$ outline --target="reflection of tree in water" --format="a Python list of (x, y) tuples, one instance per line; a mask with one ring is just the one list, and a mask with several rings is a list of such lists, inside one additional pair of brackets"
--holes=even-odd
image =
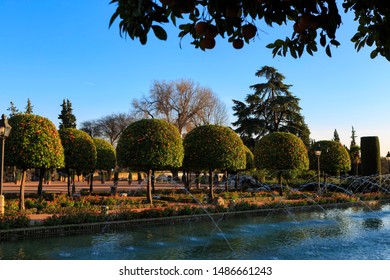
[(363, 228), (368, 230), (379, 229), (383, 227), (384, 225), (382, 219), (378, 218), (366, 218), (368, 219), (364, 219), (362, 223)]

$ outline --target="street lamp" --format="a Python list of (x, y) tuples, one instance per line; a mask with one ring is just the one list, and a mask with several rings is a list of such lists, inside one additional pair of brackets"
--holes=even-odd
[(388, 163), (388, 172), (390, 175), (390, 152), (389, 150), (386, 156), (386, 159)]
[(1, 147), (1, 156), (0, 177), (0, 215), (4, 215), (4, 210), (5, 202), (3, 192), (3, 184), (4, 164), (4, 160), (5, 144), (5, 140), (9, 135), (12, 128), (8, 123), (8, 122), (5, 115), (3, 114), (0, 121), (0, 129)]
[(320, 193), (321, 188), (320, 183), (320, 157), (322, 152), (320, 148), (320, 145), (319, 145), (315, 148), (314, 153), (316, 155), (317, 159), (318, 175), (318, 186), (317, 193)]

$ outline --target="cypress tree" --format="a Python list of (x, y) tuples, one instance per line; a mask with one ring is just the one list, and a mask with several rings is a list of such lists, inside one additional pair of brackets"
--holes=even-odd
[(376, 136), (369, 136), (365, 137), (361, 137), (361, 167), (363, 176), (368, 176), (372, 175), (381, 174), (380, 148), (379, 138)]
[(66, 100), (64, 99), (62, 104), (61, 107), (62, 107), (61, 114), (57, 117), (63, 122), (60, 122), (59, 127), (59, 129), (74, 128), (76, 128), (76, 118), (74, 114), (73, 113), (72, 105), (70, 101), (68, 99)]

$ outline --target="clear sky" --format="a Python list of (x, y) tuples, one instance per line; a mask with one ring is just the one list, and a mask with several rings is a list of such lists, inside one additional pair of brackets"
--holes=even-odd
[(385, 156), (390, 147), (390, 96), (389, 91), (390, 63), (381, 57), (371, 61), (368, 48), (357, 54), (350, 40), (356, 28), (352, 15), (343, 18), (343, 24), (338, 33), (337, 39), (341, 42), (341, 47), (332, 49), (334, 57), (328, 58), (322, 48), (313, 57), (306, 54), (300, 59), (272, 57), (271, 51), (264, 47), (278, 38), (284, 38), (292, 32), (291, 28), (280, 27), (270, 28), (261, 23), (257, 26), (263, 31), (252, 43), (237, 51), (226, 41), (218, 40), (215, 49), (204, 52), (189, 45), (190, 37), (181, 42), (177, 36), (179, 30), (167, 24), (168, 41), (158, 41), (151, 33), (147, 45), (143, 46), (138, 42), (119, 37), (118, 21), (109, 30), (108, 23), (117, 6), (109, 4), (110, 0), (36, 0), (0, 0), (0, 113), (6, 113), (11, 100), (19, 109), (24, 110), (29, 97), (35, 113), (50, 118), (57, 126), (62, 100), (67, 98), (71, 101), (79, 125), (82, 121), (94, 119), (116, 112), (129, 112), (131, 100), (147, 94), (154, 80), (166, 80), (191, 79), (203, 86), (211, 88), (225, 103), (231, 116), (232, 99), (243, 100), (247, 94), (253, 93), (248, 86), (265, 81), (255, 77), (255, 72), (265, 65), (274, 67), (286, 77), (285, 83), (292, 85), (291, 91), (301, 100), (302, 112), (311, 131), (311, 138), (318, 140), (331, 140), (335, 128), (339, 133), (342, 143), (349, 146), (352, 126), (356, 129), (359, 144), (361, 136), (378, 136), (381, 144), (381, 155)]

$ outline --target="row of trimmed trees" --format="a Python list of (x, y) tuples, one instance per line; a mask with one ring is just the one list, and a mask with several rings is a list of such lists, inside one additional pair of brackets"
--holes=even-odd
[[(63, 128), (58, 131), (51, 121), (43, 117), (31, 114), (18, 114), (9, 119), (10, 125), (14, 128), (11, 135), (6, 143), (6, 164), (22, 170), (24, 175), (21, 185), (21, 203), (20, 208), (24, 209), (24, 186), (26, 170), (32, 168), (38, 168), (42, 177), (45, 170), (56, 169), (63, 169), (68, 177), (68, 194), (71, 194), (70, 186), (71, 176), (85, 172), (91, 173), (95, 170), (109, 170), (115, 167), (117, 162), (119, 166), (147, 172), (148, 176), (147, 199), (152, 204), (152, 175), (154, 171), (163, 170), (177, 170), (182, 169), (186, 172), (193, 172), (198, 175), (202, 172), (209, 172), (209, 198), (213, 200), (213, 172), (238, 172), (254, 166), (258, 169), (266, 169), (272, 172), (277, 172), (280, 181), (285, 172), (309, 170), (309, 156), (314, 153), (307, 150), (302, 140), (293, 134), (284, 132), (276, 132), (268, 134), (256, 142), (253, 154), (243, 143), (239, 136), (230, 128), (217, 125), (205, 125), (194, 128), (182, 139), (177, 127), (167, 121), (156, 119), (143, 119), (130, 124), (123, 132), (119, 140), (116, 151), (111, 144), (104, 140), (91, 138), (86, 132), (72, 128)], [(334, 141), (320, 141), (321, 147), (328, 150), (321, 158), (323, 168), (328, 168), (324, 171), (331, 174), (350, 170), (349, 155), (342, 145)], [(37, 192), (42, 195), (42, 179)]]
[(5, 162), (7, 166), (12, 166), (22, 171), (22, 177), (20, 189), (20, 199), (19, 208), (24, 210), (24, 189), (26, 177), (26, 170), (34, 168), (40, 170), (40, 176), (38, 186), (38, 194), (42, 196), (42, 184), (44, 176), (47, 171), (56, 169), (65, 171), (68, 177), (68, 194), (71, 195), (70, 186), (71, 179), (75, 175), (84, 172), (90, 172), (94, 170), (109, 170), (116, 167), (116, 158), (115, 149), (107, 141), (100, 139), (93, 139), (86, 133), (80, 130), (73, 128), (63, 128), (58, 130), (50, 120), (44, 117), (27, 113), (14, 115), (9, 119), (9, 123), (13, 128), (12, 132), (6, 142), (5, 151)]

